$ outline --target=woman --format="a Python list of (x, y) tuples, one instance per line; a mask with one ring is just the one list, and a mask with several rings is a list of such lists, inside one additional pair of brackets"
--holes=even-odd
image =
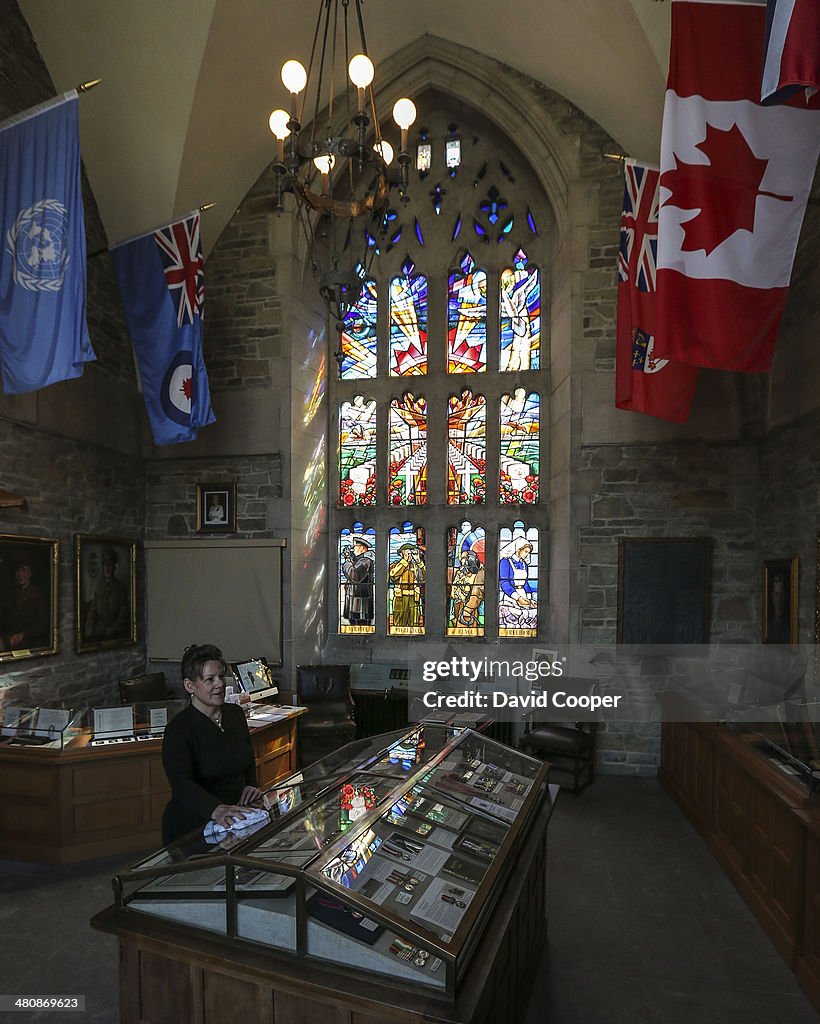
[(501, 592), (499, 602), (499, 623), (502, 628), (533, 630), (536, 626), (537, 593), (535, 581), (531, 580), (529, 561), (533, 546), (523, 537), (515, 537), (507, 546), (499, 564), (499, 580)]
[(165, 810), (162, 821), (163, 843), (167, 845), (197, 828), (202, 829), (210, 819), (226, 828), (238, 823), (246, 816), (248, 806), (261, 797), (261, 790), (257, 788), (254, 757), (244, 713), (239, 706), (225, 703), (225, 683), (226, 663), (219, 648), (212, 645), (196, 645), (186, 649), (182, 657), (181, 672), (184, 688), (191, 698), (190, 705), (172, 719), (165, 729), (162, 753), (163, 765), (171, 787), (172, 797)]

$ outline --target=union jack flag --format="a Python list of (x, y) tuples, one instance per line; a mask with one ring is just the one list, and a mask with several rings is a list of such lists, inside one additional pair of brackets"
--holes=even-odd
[(185, 323), (193, 324), (195, 316), (203, 317), (204, 285), (204, 266), (201, 252), (200, 231), (200, 217), (197, 211), (184, 219), (155, 232), (154, 237), (161, 254), (167, 286), (177, 305), (177, 325), (181, 327)]
[(620, 281), (628, 283), (633, 259), (633, 249), (637, 237), (640, 247), (633, 269), (635, 286), (642, 292), (655, 292), (657, 249), (657, 233), (659, 202), (658, 186), (659, 176), (658, 170), (627, 161), (625, 165), (625, 182), (618, 264)]

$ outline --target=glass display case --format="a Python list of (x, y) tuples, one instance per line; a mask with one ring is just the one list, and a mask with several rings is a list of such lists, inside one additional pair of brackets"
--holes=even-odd
[(83, 725), (90, 736), (89, 744), (93, 747), (132, 742), (161, 739), (166, 725), (173, 717), (187, 706), (188, 701), (183, 699), (141, 702), (130, 705), (86, 709), (83, 718)]
[(39, 746), (55, 749), (67, 748), (83, 734), (83, 723), (84, 709), (77, 710), (55, 707), (23, 707), (6, 705), (3, 710), (3, 720), (0, 729), (0, 743), (12, 746), (23, 746), (30, 747)]
[(188, 705), (186, 700), (172, 700), (148, 702), (104, 708), (24, 707), (5, 705), (0, 726), (0, 744), (9, 746), (42, 747), (49, 749), (72, 749), (85, 746), (94, 747), (161, 739), (167, 722)]
[[(810, 794), (820, 793), (820, 702), (799, 700), (780, 703), (764, 709), (759, 707), (727, 719), (726, 724), (730, 730), (785, 775), (806, 786)], [(747, 721), (746, 717), (763, 718), (762, 710), (766, 713), (767, 721)]]
[(292, 956), (313, 958), (331, 969), (378, 979), (381, 984), (408, 986), (451, 999), (513, 865), (517, 851), (548, 794), (546, 765), (468, 729), (422, 722), (398, 732), (353, 742), (328, 758), (268, 789), (262, 796), (267, 813), (248, 827), (208, 836), (199, 832), (154, 854), (114, 879), (118, 910), (149, 915)]

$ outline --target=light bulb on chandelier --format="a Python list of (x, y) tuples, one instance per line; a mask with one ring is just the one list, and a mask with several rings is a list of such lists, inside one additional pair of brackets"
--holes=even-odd
[[(280, 214), (284, 209), (284, 194), (291, 193), (308, 242), (310, 262), (319, 279), (319, 290), (338, 326), (356, 302), (376, 250), (367, 240), (383, 232), (390, 190), (396, 186), (402, 200), (406, 202), (410, 156), (407, 150), (407, 133), (417, 114), (412, 100), (403, 97), (394, 104), (393, 117), (401, 132), (397, 171), (389, 169), (396, 155), (392, 144), (382, 137), (373, 96), (374, 66), (367, 52), (360, 0), (321, 0), (307, 69), (298, 59), (288, 59), (281, 68), (281, 80), (290, 97), (290, 110), (274, 109), (269, 118), (269, 128), (276, 140), (276, 158), (272, 165), (275, 186), (274, 209)], [(337, 53), (344, 56), (348, 84), (345, 89), (356, 91), (355, 105), (335, 94)], [(358, 31), (359, 52), (348, 54), (348, 13), (353, 10)], [(314, 93), (315, 84), (315, 106), (306, 131), (302, 123), (306, 95)], [(320, 185), (313, 185), (318, 170)], [(317, 40), (323, 41), (318, 56)]]

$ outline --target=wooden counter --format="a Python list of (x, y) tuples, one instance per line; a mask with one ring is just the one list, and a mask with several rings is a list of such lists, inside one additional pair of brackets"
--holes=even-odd
[[(170, 793), (161, 760), (161, 738), (91, 747), (86, 734), (64, 749), (34, 746), (0, 744), (0, 858), (48, 863), (74, 863), (129, 852), (158, 848), (161, 844), (161, 818)], [(266, 787), (297, 768), (297, 719), (306, 709), (295, 707), (285, 720), (257, 725), (250, 723), (252, 743), (260, 787)]]
[(788, 964), (797, 971), (798, 981), (820, 1011), (820, 798), (809, 795), (807, 787), (780, 770), (745, 739), (717, 724), (675, 721), (663, 723), (660, 780), (695, 825)]

